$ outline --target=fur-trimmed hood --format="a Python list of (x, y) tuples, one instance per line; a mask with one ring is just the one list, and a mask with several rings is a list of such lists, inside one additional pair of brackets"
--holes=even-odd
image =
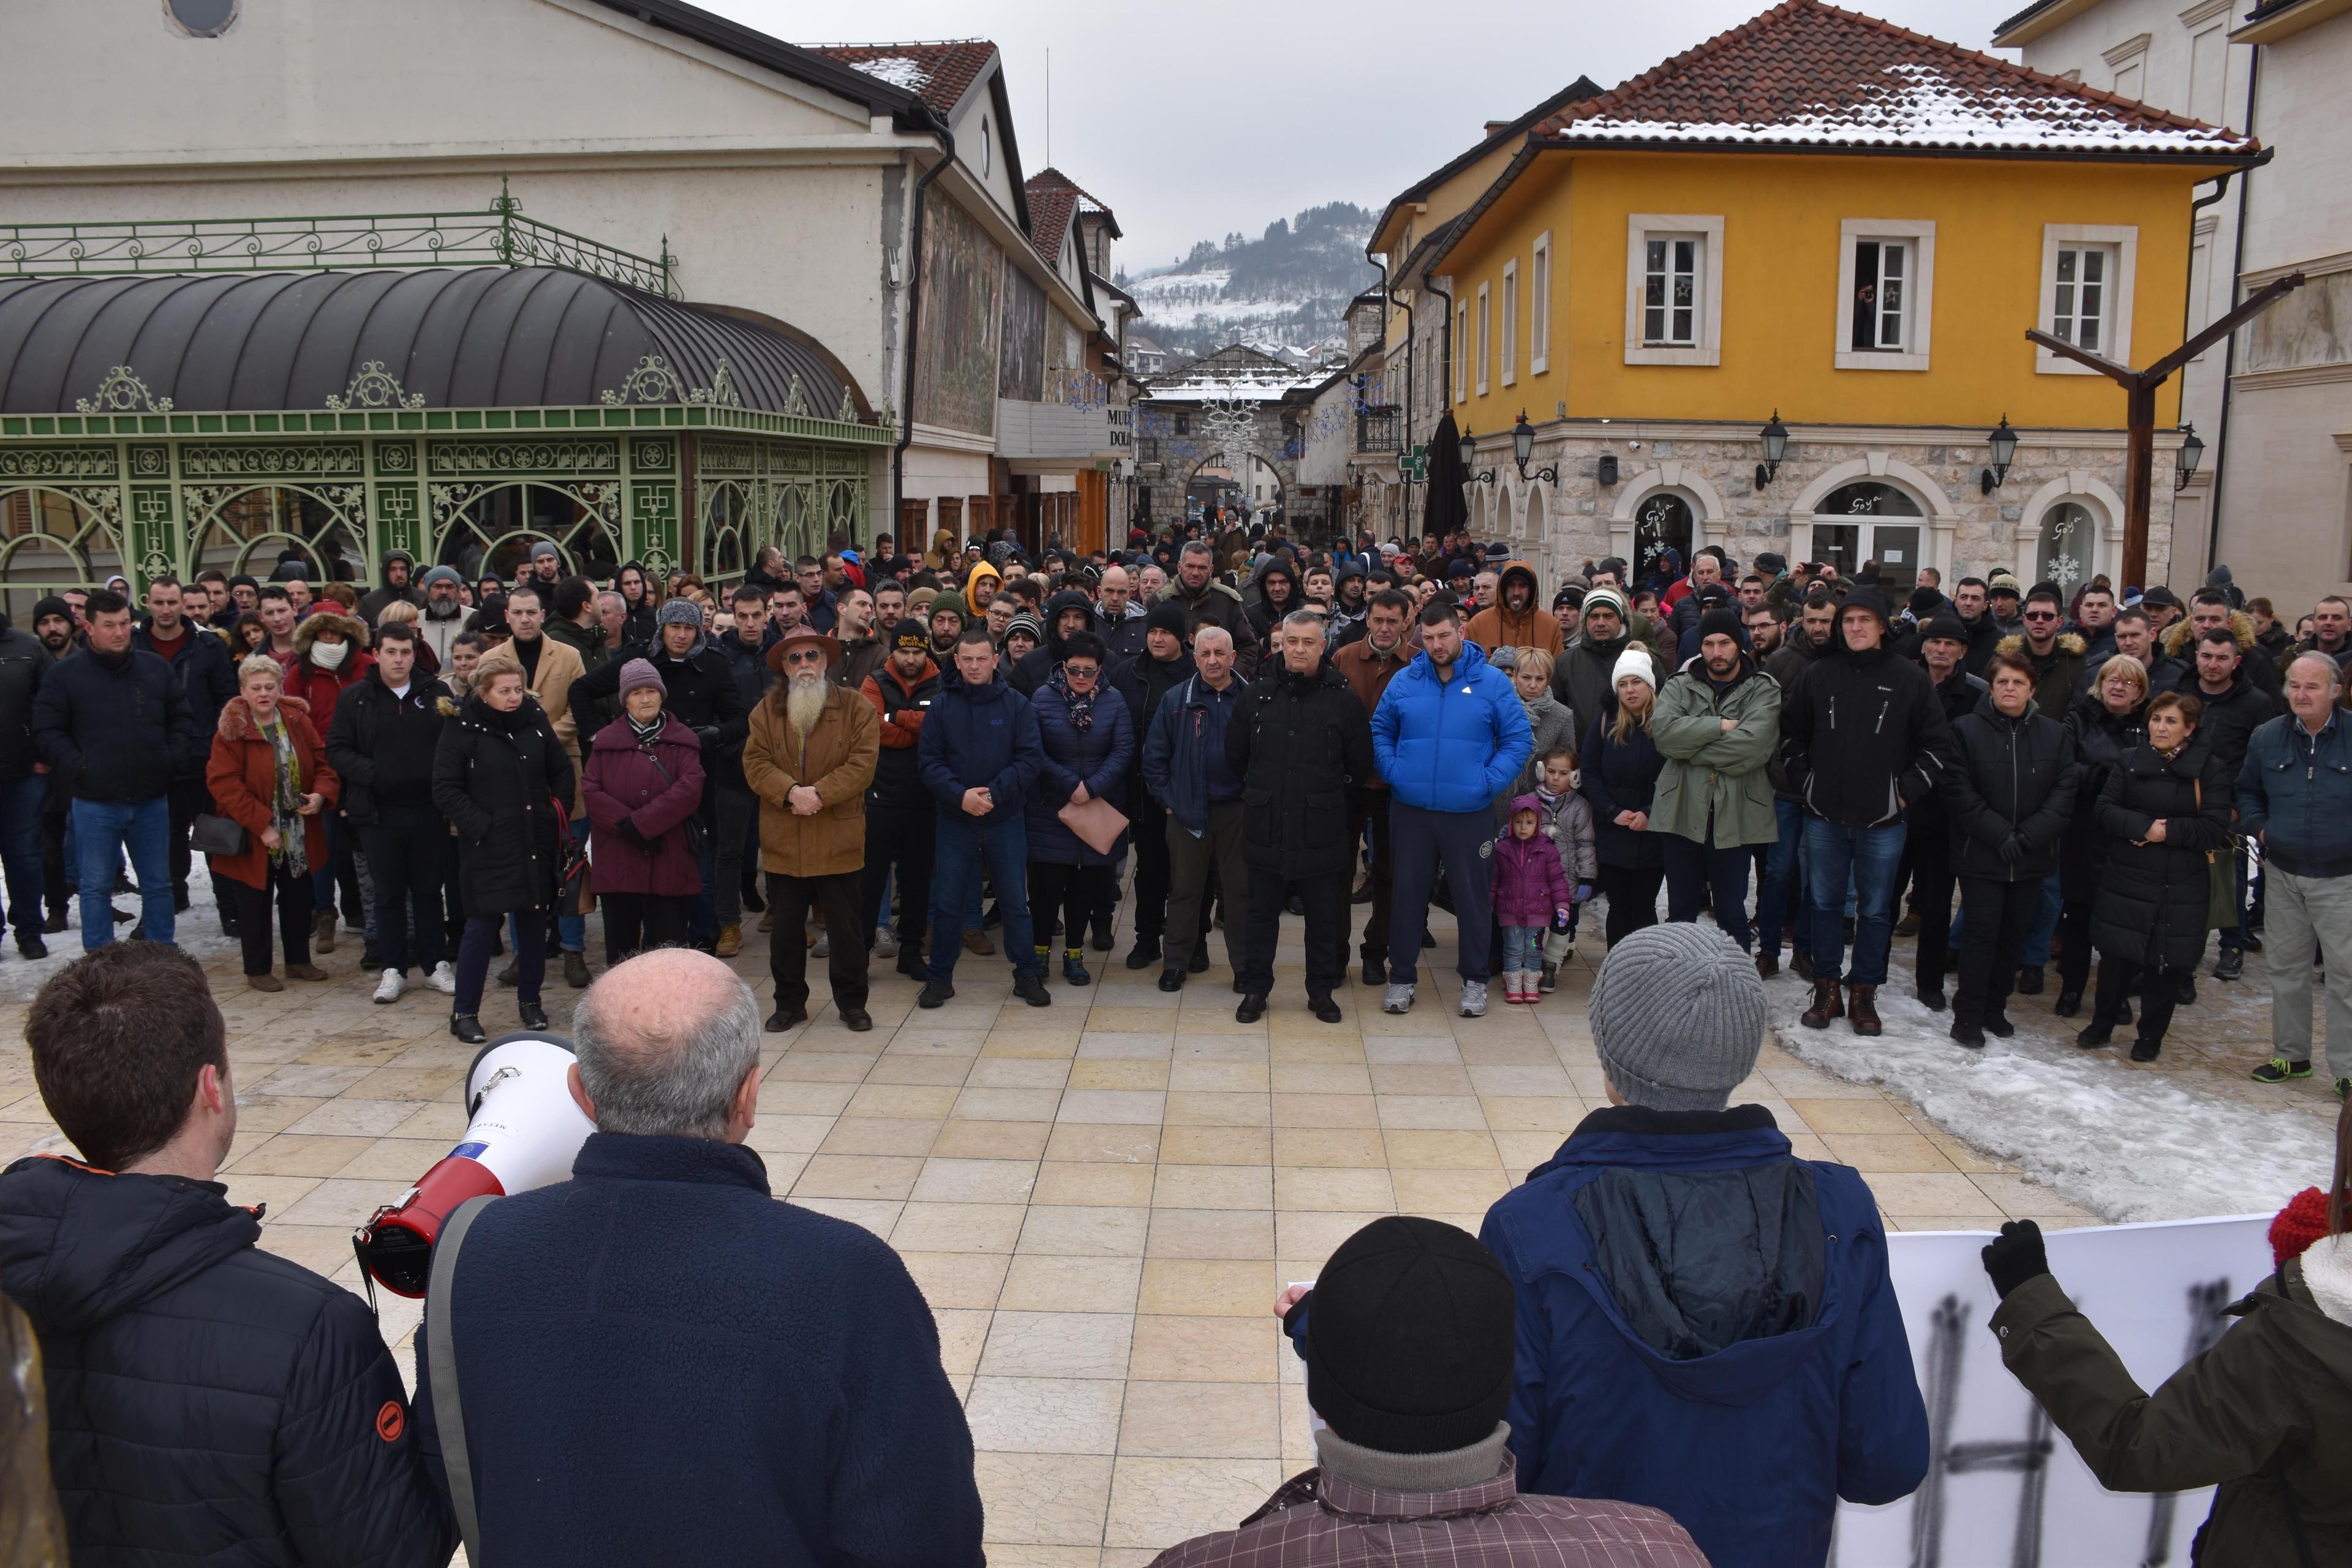
[[(260, 740), (264, 738), (247, 700), (241, 694), (227, 701), (223, 707), (216, 723), (216, 731), (220, 737), (233, 742)], [(279, 709), (301, 715), (306, 721), (310, 721), (310, 705), (304, 699), (289, 695), (281, 695), (277, 705)]]
[(329, 629), (339, 631), (358, 650), (365, 650), (372, 643), (367, 625), (358, 617), (328, 611), (314, 611), (297, 622), (293, 634), (294, 649), (298, 659), (307, 658), (316, 639)]
[[(2194, 654), (2183, 652), (2197, 634), (2190, 621), (2185, 618), (2166, 629), (2161, 638), (2162, 650), (2168, 656), (2193, 663)], [(2236, 640), (2242, 655), (2251, 655), (2258, 644), (2251, 616), (2244, 612), (2232, 610), (2228, 626)]]
[[(2080, 658), (2087, 652), (2087, 643), (2078, 633), (2060, 633), (2053, 650), (2055, 654)], [(2022, 657), (2030, 659), (2033, 657), (2027, 647), (2024, 634), (2021, 632), (2003, 637), (1996, 646), (1996, 655)]]

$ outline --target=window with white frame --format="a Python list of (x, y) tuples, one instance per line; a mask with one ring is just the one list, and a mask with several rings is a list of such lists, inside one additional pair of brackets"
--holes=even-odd
[(1469, 303), (1465, 300), (1456, 303), (1453, 351), (1453, 395), (1456, 403), (1467, 402), (1467, 378), (1471, 348), (1469, 338)]
[(1936, 226), (1931, 220), (1847, 219), (1841, 222), (1840, 307), (1835, 322), (1834, 364), (1841, 369), (1924, 371), (1928, 368)]
[(1517, 375), (1518, 284), (1517, 263), (1515, 259), (1506, 264), (1502, 276), (1499, 348), (1501, 385), (1515, 385)]
[[(2053, 337), (2112, 360), (2127, 361), (2130, 353), (2137, 230), (2130, 226), (2046, 226), (2044, 229), (2039, 323), (2042, 330)], [(2097, 374), (2097, 370), (2037, 347), (2037, 373)]]
[(1480, 283), (1476, 298), (1475, 383), (1477, 394), (1484, 395), (1489, 390), (1489, 362), (1491, 326), (1491, 303), (1488, 284)]
[(1529, 374), (1539, 374), (1547, 373), (1549, 357), (1549, 306), (1552, 265), (1552, 236), (1548, 230), (1535, 240), (1528, 276)]
[(1634, 214), (1628, 216), (1627, 310), (1623, 355), (1628, 364), (1719, 365), (1724, 220), (1719, 216)]
[(1916, 275), (1912, 245), (1903, 240), (1865, 239), (1855, 242), (1855, 287), (1851, 302), (1851, 347), (1856, 350), (1899, 352), (1909, 346), (1909, 283)]

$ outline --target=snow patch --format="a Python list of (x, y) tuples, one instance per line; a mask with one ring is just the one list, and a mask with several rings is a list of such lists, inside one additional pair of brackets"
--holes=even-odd
[(894, 56), (856, 62), (855, 68), (903, 90), (919, 93), (929, 85), (933, 74), (930, 67), (924, 61), (910, 57)]

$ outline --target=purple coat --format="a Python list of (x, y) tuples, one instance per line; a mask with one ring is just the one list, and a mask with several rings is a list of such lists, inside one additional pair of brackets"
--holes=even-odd
[[(682, 825), (699, 809), (704, 776), (698, 735), (675, 717), (667, 713), (651, 752), (640, 747), (625, 716), (607, 724), (593, 737), (582, 787), (593, 829), (591, 885), (595, 892), (691, 897), (702, 889), (698, 862), (687, 845)], [(623, 820), (629, 819), (651, 848), (645, 847), (622, 830)]]
[[(1518, 839), (1507, 825), (1494, 847), (1491, 899), (1496, 920), (1505, 927), (1549, 928), (1556, 910), (1571, 907), (1573, 889), (1566, 876), (1559, 847), (1539, 831), (1528, 840)], [(1511, 801), (1511, 816), (1522, 809), (1537, 809), (1540, 822), (1539, 804), (1533, 795), (1523, 795)]]

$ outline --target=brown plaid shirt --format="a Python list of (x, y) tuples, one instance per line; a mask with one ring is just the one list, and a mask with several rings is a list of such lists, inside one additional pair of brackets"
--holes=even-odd
[(1516, 1459), (1507, 1459), (1498, 1476), (1473, 1486), (1435, 1493), (1400, 1493), (1369, 1489), (1318, 1469), (1308, 1469), (1287, 1482), (1236, 1530), (1202, 1536), (1161, 1552), (1151, 1568), (1706, 1568), (1706, 1560), (1682, 1527), (1655, 1509), (1615, 1501), (1521, 1495), (1516, 1490)]

